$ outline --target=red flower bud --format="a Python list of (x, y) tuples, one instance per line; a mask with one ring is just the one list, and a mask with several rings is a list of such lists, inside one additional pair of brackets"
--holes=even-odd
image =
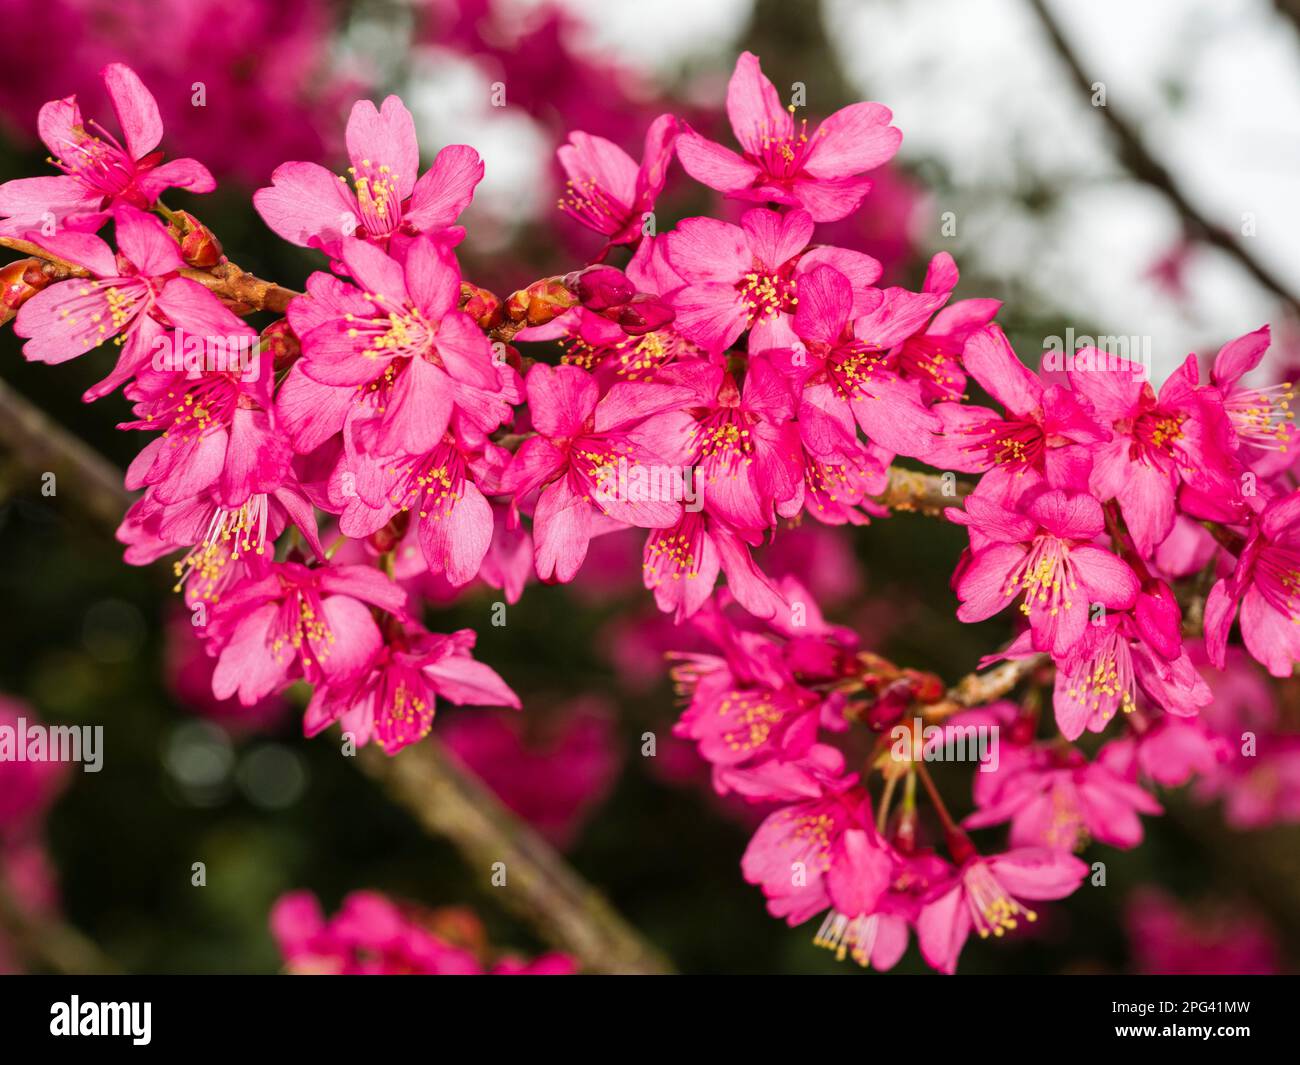
[(185, 211), (176, 211), (169, 227), (173, 237), (179, 242), (182, 257), (188, 265), (198, 268), (208, 268), (216, 265), (223, 259), (223, 250), (220, 242), (213, 232), (193, 215)]
[(27, 300), (50, 283), (51, 277), (45, 273), (41, 260), (34, 258), (27, 258), (7, 264), (0, 270), (0, 305), (15, 311)]
[(301, 355), (301, 346), (287, 319), (279, 319), (266, 327), (261, 333), (262, 351), (272, 357), (275, 372), (283, 372), (293, 365)]
[(579, 299), (564, 283), (562, 278), (549, 278), (535, 282), (523, 290), (517, 291), (508, 298), (505, 310), (505, 317), (512, 322), (522, 322), (531, 327), (547, 324), (577, 304)]
[(658, 297), (646, 294), (639, 294), (619, 310), (616, 320), (626, 333), (633, 336), (643, 335), (663, 328), (671, 323), (675, 318), (675, 311), (662, 302)]
[(488, 290), (462, 281), (461, 288), (460, 309), (473, 318), (480, 329), (489, 330), (502, 322), (504, 315), (501, 299)]
[(566, 284), (577, 291), (579, 301), (590, 310), (601, 311), (625, 305), (636, 295), (636, 288), (621, 270), (608, 265), (596, 265), (565, 278)]

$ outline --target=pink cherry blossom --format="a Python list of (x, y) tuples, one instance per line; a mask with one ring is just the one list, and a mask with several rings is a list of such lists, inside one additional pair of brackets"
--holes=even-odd
[(495, 671), (470, 656), (477, 636), (468, 628), (446, 636), (432, 633), (410, 624), (400, 632), (390, 632), (381, 645), (367, 648), (369, 661), (358, 662), (359, 655), (350, 655), (350, 668), (329, 671), (308, 704), (304, 732), (312, 737), (337, 720), (359, 745), (374, 740), (390, 755), (427, 735), (433, 723), (438, 696), (458, 705), (505, 706), (520, 709), (519, 699)]
[(728, 89), (726, 111), (743, 156), (703, 137), (686, 127), (679, 137), (677, 151), (685, 170), (699, 181), (730, 196), (762, 203), (768, 201), (806, 209), (817, 222), (842, 219), (857, 208), (872, 185), (862, 174), (891, 160), (901, 141), (901, 133), (890, 125), (891, 111), (877, 103), (857, 103), (837, 111), (810, 132), (806, 120), (796, 125), (793, 107), (783, 108), (773, 84), (763, 75), (757, 56), (745, 51), (739, 58)]
[(1250, 653), (1276, 677), (1290, 677), (1295, 662), (1300, 659), (1300, 551), (1300, 490), (1269, 501), (1252, 523), (1248, 539), (1230, 576), (1219, 580), (1211, 590), (1205, 605), (1206, 648), (1212, 663), (1223, 669), (1227, 636), (1239, 606), (1242, 637)]
[(409, 238), (422, 233), (440, 235), (455, 242), (461, 232), (453, 223), (469, 204), (485, 169), (477, 151), (463, 144), (442, 148), (429, 170), (419, 176), (419, 152), (413, 117), (398, 97), (389, 95), (378, 110), (369, 100), (355, 103), (347, 124), (348, 176), (336, 175), (314, 162), (287, 162), (275, 169), (271, 186), (257, 190), (252, 199), (267, 226), (284, 239), (299, 246), (319, 248), (337, 259), (348, 239), (364, 239), (387, 251), (409, 242)]
[(48, 226), (91, 232), (99, 228), (112, 210), (122, 204), (148, 209), (167, 188), (180, 187), (196, 193), (212, 192), (216, 185), (208, 170), (194, 159), (182, 158), (163, 163), (164, 153), (156, 150), (164, 130), (155, 100), (132, 69), (121, 63), (112, 63), (100, 71), (123, 134), (124, 145), (98, 123), (83, 120), (75, 95), (48, 102), (41, 109), (38, 122), (40, 136), (63, 176), (16, 179), (0, 185), (0, 234), (20, 237), (34, 231), (51, 236)]
[[(1133, 572), (1121, 559), (1093, 543), (1105, 525), (1101, 507), (1092, 496), (1050, 489), (1025, 500), (1013, 511), (974, 495), (967, 500), (965, 511), (949, 510), (949, 518), (969, 526), (974, 549), (967, 564), (957, 573), (955, 588), (961, 603), (957, 616), (968, 623), (991, 617), (1023, 595), (1019, 610), (1029, 619), (1033, 648), (1061, 655), (1075, 650), (1085, 633), (1093, 603), (1111, 610), (1126, 610), (1135, 604), (1140, 584)], [(977, 534), (984, 546), (974, 547)]]
[(178, 247), (160, 221), (125, 203), (114, 208), (119, 253), (98, 237), (77, 231), (39, 238), (42, 248), (89, 271), (89, 278), (68, 279), (45, 288), (23, 304), (15, 322), (15, 333), (28, 339), (23, 354), (30, 361), (60, 364), (110, 341), (123, 348), (115, 369), (107, 378), (86, 392), (86, 401), (99, 398), (149, 366), (150, 358), (159, 351), (170, 329), (181, 328), (193, 337), (253, 338), (257, 335), (199, 283), (176, 275), (184, 266)]
[(657, 197), (663, 191), (677, 133), (678, 119), (665, 113), (656, 119), (647, 129), (642, 160), (639, 165), (618, 146), (605, 138), (583, 132), (571, 132), (568, 143), (557, 149), (557, 156), (568, 177), (559, 205), (565, 212), (587, 227), (607, 236), (609, 246), (639, 242), (645, 227), (644, 214), (653, 211)]
[(646, 418), (677, 405), (690, 394), (682, 387), (622, 383), (600, 399), (595, 379), (576, 367), (537, 365), (527, 374), (526, 387), (536, 435), (523, 442), (503, 478), (502, 489), (518, 498), (540, 489), (534, 512), (535, 561), (538, 575), (544, 580), (571, 581), (586, 555), (587, 546), (601, 519), (643, 528), (668, 528), (681, 517), (682, 503), (670, 499), (640, 498), (637, 492), (621, 491), (620, 478), (639, 468), (674, 465), (653, 452), (637, 435), (637, 428)]
[(213, 676), (213, 694), (221, 700), (237, 693), (244, 706), (253, 704), (300, 676), (315, 684), (327, 679), (339, 682), (354, 680), (367, 670), (384, 643), (368, 604), (397, 615), (404, 609), (406, 593), (377, 570), (364, 566), (330, 566), (314, 569), (293, 561), (272, 564), (263, 578), (247, 580), (228, 593), (212, 612), (205, 632), (219, 661)]
[(927, 962), (944, 973), (954, 974), (961, 951), (973, 929), (981, 938), (1000, 937), (1038, 919), (1035, 911), (1022, 905), (1021, 900), (1060, 899), (1076, 891), (1089, 868), (1082, 861), (1059, 850), (1029, 847), (987, 857), (971, 853), (950, 878), (935, 887), (925, 901), (917, 920), (918, 943)]
[(863, 253), (826, 246), (807, 251), (815, 220), (803, 209), (784, 214), (762, 209), (747, 210), (738, 226), (708, 218), (686, 218), (665, 239), (667, 263), (686, 283), (668, 296), (677, 314), (676, 327), (684, 336), (712, 353), (727, 348), (748, 329), (750, 352), (794, 345), (793, 320), (802, 277), (817, 266), (832, 266), (844, 275), (851, 287), (850, 303), (860, 314), (867, 309), (865, 291), (881, 274), (880, 264)]

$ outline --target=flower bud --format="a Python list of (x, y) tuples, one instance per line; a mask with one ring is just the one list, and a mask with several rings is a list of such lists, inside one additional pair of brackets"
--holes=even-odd
[(465, 282), (461, 282), (460, 309), (474, 319), (480, 329), (489, 330), (502, 322), (504, 316), (501, 299), (488, 290)]
[(274, 370), (278, 373), (287, 370), (301, 356), (301, 344), (289, 324), (287, 318), (283, 318), (269, 324), (261, 333), (262, 352), (273, 359)]
[(596, 265), (567, 276), (565, 280), (569, 288), (576, 290), (580, 302), (591, 311), (602, 311), (625, 305), (636, 295), (636, 288), (621, 270), (608, 265)]
[(182, 257), (188, 265), (198, 268), (208, 268), (216, 265), (222, 260), (223, 250), (219, 240), (211, 230), (190, 213), (185, 211), (175, 211), (169, 228), (173, 236), (179, 243)]
[(646, 294), (639, 294), (619, 310), (615, 320), (630, 336), (640, 336), (663, 328), (671, 323), (675, 318), (675, 311), (662, 302), (658, 297)]
[(547, 324), (578, 304), (578, 297), (568, 289), (561, 278), (548, 278), (536, 282), (524, 289), (513, 293), (507, 300), (504, 317), (513, 322), (522, 322), (531, 327)]
[(408, 531), (410, 520), (410, 510), (403, 510), (394, 515), (389, 522), (369, 536), (368, 541), (373, 548), (382, 554), (393, 551), (401, 542)]
[(0, 270), (0, 305), (10, 310), (15, 311), (30, 298), (50, 283), (51, 277), (44, 271), (41, 260), (34, 258), (27, 258), (7, 264)]

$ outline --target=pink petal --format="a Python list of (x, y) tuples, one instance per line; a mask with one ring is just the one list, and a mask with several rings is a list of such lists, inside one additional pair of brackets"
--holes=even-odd
[(100, 72), (103, 78), (129, 150), (133, 159), (138, 160), (150, 153), (162, 140), (163, 126), (155, 99), (134, 71), (122, 63), (111, 63)]
[(889, 125), (892, 116), (889, 109), (878, 103), (862, 102), (847, 106), (828, 117), (819, 127), (813, 137), (813, 147), (804, 167), (813, 177), (834, 178), (851, 176), (880, 166), (896, 154), (902, 139), (901, 131)]

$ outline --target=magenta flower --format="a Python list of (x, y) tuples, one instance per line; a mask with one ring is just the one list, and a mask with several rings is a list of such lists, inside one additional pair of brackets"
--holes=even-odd
[(1037, 918), (1036, 912), (1023, 906), (1020, 900), (1059, 899), (1074, 893), (1088, 872), (1087, 864), (1057, 849), (1023, 848), (987, 857), (975, 854), (968, 841), (962, 849), (968, 852), (956, 873), (931, 891), (917, 919), (917, 934), (921, 952), (929, 964), (945, 973), (954, 974), (960, 953), (973, 928), (981, 938), (1000, 937), (1018, 928), (1022, 922), (1033, 923)]
[(1100, 733), (1118, 712), (1131, 713), (1137, 708), (1139, 692), (1168, 713), (1190, 718), (1211, 701), (1211, 692), (1180, 644), (1171, 655), (1162, 654), (1143, 633), (1143, 626), (1128, 613), (1112, 613), (1088, 626), (1072, 649), (1058, 660), (1054, 694), (1055, 721), (1066, 739), (1074, 741), (1086, 730)]
[(646, 424), (647, 432), (683, 442), (680, 453), (693, 472), (705, 509), (732, 527), (749, 531), (764, 530), (774, 524), (777, 504), (787, 502), (798, 491), (800, 475), (798, 427), (793, 423), (794, 401), (786, 380), (762, 357), (751, 357), (746, 364), (743, 387), (721, 365), (697, 361), (667, 368), (657, 376), (657, 381), (691, 390), (683, 406), (688, 408), (659, 415)]
[(666, 113), (658, 117), (647, 129), (642, 159), (639, 165), (623, 150), (606, 138), (582, 132), (570, 132), (569, 142), (557, 148), (557, 156), (568, 177), (564, 193), (559, 202), (560, 208), (583, 225), (607, 237), (609, 246), (638, 242), (642, 236), (645, 213), (653, 211), (656, 199), (663, 190), (677, 132), (677, 118)]
[(644, 480), (639, 475), (656, 466), (669, 470), (677, 465), (658, 456), (638, 437), (637, 427), (650, 416), (679, 405), (690, 394), (684, 389), (670, 386), (622, 383), (600, 399), (594, 378), (573, 366), (552, 367), (539, 363), (530, 370), (525, 383), (536, 436), (524, 440), (502, 480), (503, 491), (518, 498), (541, 489), (533, 514), (536, 571), (542, 580), (570, 581), (581, 566), (601, 518), (641, 528), (668, 528), (682, 516), (682, 502), (667, 498), (646, 498), (634, 488)]
[(151, 486), (160, 504), (176, 504), (215, 489), (222, 507), (239, 509), (253, 497), (273, 493), (289, 480), (290, 445), (277, 428), (267, 400), (268, 381), (246, 382), (238, 372), (213, 373), (193, 378), (180, 374), (155, 374), (139, 382), (133, 395), (136, 421), (124, 423), (121, 428), (158, 431), (162, 434), (145, 446), (128, 467), (125, 483), (130, 490)]
[[(915, 924), (924, 898), (934, 885), (948, 878), (952, 867), (928, 850), (907, 856), (887, 848), (892, 866), (889, 885), (883, 894), (875, 895), (873, 872), (861, 875), (863, 859), (873, 867), (878, 861), (877, 850), (863, 847), (864, 838), (856, 839), (856, 856), (844, 862), (842, 875), (833, 872), (829, 880), (829, 892), (834, 905), (827, 913), (813, 941), (813, 945), (834, 951), (838, 961), (848, 957), (862, 967), (885, 971), (896, 965), (907, 947), (909, 926)], [(851, 848), (846, 846), (846, 859)]]
[[(976, 298), (950, 303), (938, 311), (927, 327), (905, 340), (897, 352), (898, 365), (903, 376), (919, 381), (924, 399), (928, 402), (943, 400), (957, 401), (963, 399), (966, 379), (961, 357), (967, 340), (975, 332), (988, 325), (1001, 308), (1001, 300)], [(958, 270), (950, 255), (940, 252), (934, 256), (928, 268), (922, 291), (950, 296), (959, 279)]]
[(827, 788), (822, 797), (780, 808), (763, 821), (746, 849), (741, 864), (745, 881), (761, 886), (769, 913), (793, 926), (832, 906), (831, 883), (834, 877), (843, 899), (852, 893), (854, 912), (869, 910), (889, 886), (892, 862), (870, 823), (870, 799), (863, 789), (851, 787), (856, 778), (850, 776)]
[(403, 265), (372, 245), (353, 238), (343, 241), (342, 259), (355, 283), (348, 285), (327, 274), (313, 274), (307, 294), (290, 304), (289, 319), (302, 344), (301, 375), (295, 388), (277, 398), (300, 450), (306, 450), (304, 436), (315, 445), (337, 432), (360, 398), (380, 420), (372, 449), (377, 455), (420, 454), (437, 447), (456, 411), (485, 432), (497, 428), (510, 414), (489, 342), (471, 318), (457, 309), (461, 274), (452, 254), (426, 235), (412, 241)]
[(493, 511), (475, 479), (474, 469), (484, 472), (484, 449), (494, 454), (497, 467), (504, 467), (509, 454), (482, 439), (475, 445), (472, 432), (446, 433), (442, 441), (424, 454), (384, 458), (349, 451), (334, 478), (351, 476), (350, 492), (342, 495), (344, 506), (339, 525), (342, 534), (361, 539), (384, 527), (397, 513), (409, 513), (418, 531), (422, 553), (431, 573), (444, 575), (453, 586), (462, 586), (477, 577), (493, 535)]
[(305, 734), (310, 738), (336, 721), (362, 745), (374, 739), (389, 756), (426, 736), (432, 727), (438, 696), (458, 705), (522, 707), (517, 696), (494, 671), (470, 656), (477, 636), (468, 628), (449, 635), (431, 634), (413, 623), (373, 648), (371, 657), (360, 669), (326, 675), (309, 704), (304, 721)]
[(1023, 594), (1019, 610), (1029, 619), (1034, 649), (1062, 655), (1074, 650), (1085, 633), (1091, 606), (1098, 603), (1111, 610), (1126, 610), (1135, 604), (1140, 582), (1125, 562), (1092, 542), (1102, 533), (1104, 522), (1101, 506), (1092, 496), (1049, 489), (1023, 501), (1014, 512), (975, 494), (966, 500), (966, 511), (948, 510), (949, 519), (970, 526), (973, 545), (978, 534), (984, 545), (974, 549), (967, 564), (958, 571), (954, 585), (961, 604), (957, 616), (966, 623), (989, 619)]
[(1265, 327), (1230, 341), (1221, 348), (1215, 358), (1211, 375), (1212, 382), (1222, 395), (1224, 408), (1235, 435), (1243, 450), (1243, 458), (1250, 467), (1265, 475), (1279, 472), (1293, 464), (1294, 456), (1290, 449), (1295, 435), (1294, 418), (1290, 405), (1294, 398), (1294, 391), (1290, 382), (1260, 387), (1249, 387), (1242, 384), (1242, 378), (1258, 367), (1270, 344), (1270, 329)]
[(709, 218), (687, 218), (665, 237), (667, 263), (686, 283), (668, 296), (677, 315), (675, 326), (685, 337), (711, 352), (723, 351), (749, 328), (749, 351), (791, 347), (797, 340), (792, 326), (801, 277), (817, 266), (834, 266), (851, 284), (851, 304), (858, 314), (866, 310), (864, 291), (880, 276), (880, 264), (866, 254), (824, 246), (805, 252), (814, 230), (813, 217), (801, 209), (784, 214), (757, 208), (746, 212), (739, 227)]
[(1252, 523), (1247, 541), (1230, 576), (1219, 580), (1212, 588), (1205, 605), (1205, 631), (1207, 655), (1217, 668), (1224, 668), (1227, 636), (1240, 605), (1241, 634), (1249, 653), (1276, 677), (1289, 677), (1300, 654), (1300, 490), (1269, 501)]
[(939, 419), (924, 406), (918, 381), (903, 378), (889, 351), (920, 328), (945, 297), (940, 294), (915, 294), (899, 288), (859, 290), (839, 269), (820, 265), (803, 276), (800, 289), (801, 299), (793, 321), (794, 339), (771, 357), (802, 386), (798, 416), (804, 443), (816, 455), (830, 455), (852, 450), (856, 437), (849, 414), (873, 442), (899, 454), (926, 456), (933, 446), (933, 433), (941, 427)]
[(37, 239), (41, 245), (53, 253), (88, 270), (91, 277), (68, 279), (45, 288), (21, 305), (14, 326), (17, 335), (29, 338), (23, 353), (28, 360), (58, 365), (111, 341), (123, 347), (113, 373), (85, 393), (86, 401), (100, 398), (148, 366), (151, 357), (161, 349), (167, 329), (181, 328), (192, 337), (255, 338), (256, 334), (198, 282), (176, 276), (184, 266), (177, 244), (157, 219), (123, 203), (113, 210), (119, 253), (94, 234), (71, 231)]
[(981, 483), (983, 491), (999, 495), (1045, 483), (1055, 488), (1086, 491), (1091, 461), (1089, 449), (1108, 440), (1110, 435), (1072, 392), (1059, 386), (1046, 384), (1018, 359), (1000, 328), (990, 325), (972, 334), (964, 347), (962, 362), (969, 374), (1006, 409), (1003, 416), (985, 407), (950, 402), (938, 404), (933, 410), (943, 419), (944, 436), (926, 460), (939, 468), (986, 473)]
[(335, 916), (326, 919), (316, 898), (308, 891), (293, 891), (278, 898), (269, 915), (270, 929), (290, 973), (309, 975), (568, 975), (577, 970), (574, 960), (566, 955), (553, 953), (528, 961), (506, 954), (489, 965), (464, 943), (476, 944), (484, 941), (483, 929), (472, 913), (458, 910), (427, 911), (411, 904), (400, 904), (374, 891), (357, 891), (347, 895)]
[(746, 51), (739, 57), (728, 88), (726, 111), (743, 156), (684, 127), (676, 148), (683, 167), (698, 181), (731, 197), (803, 208), (818, 222), (839, 220), (856, 210), (872, 185), (862, 174), (889, 161), (897, 151), (903, 135), (889, 124), (892, 113), (879, 103), (856, 103), (835, 112), (810, 133), (805, 120), (796, 125), (792, 107), (783, 108), (773, 84), (762, 74), (758, 58)]
[(749, 549), (761, 542), (761, 533), (737, 530), (705, 510), (697, 512), (685, 511), (675, 523), (652, 531), (647, 537), (643, 554), (643, 578), (645, 587), (653, 591), (658, 608), (680, 621), (695, 614), (709, 598), (721, 573), (727, 577), (727, 586), (738, 603), (757, 618), (771, 618), (782, 608), (784, 600), (772, 581), (754, 563)]
[(996, 772), (975, 774), (975, 799), (978, 809), (961, 822), (964, 828), (982, 828), (1011, 821), (1010, 847), (1043, 847), (1073, 852), (1092, 840), (1125, 849), (1139, 845), (1143, 833), (1138, 814), (1160, 814), (1163, 808), (1148, 792), (1099, 762), (1089, 763), (1077, 748), (1035, 743), (1021, 749), (1002, 750)]
[(396, 615), (403, 610), (407, 594), (372, 566), (330, 566), (313, 569), (292, 561), (272, 564), (264, 577), (243, 583), (224, 596), (213, 611), (206, 632), (219, 659), (213, 678), (213, 694), (220, 700), (237, 694), (244, 705), (251, 705), (300, 676), (316, 685), (326, 679), (338, 683), (353, 680), (368, 669), (384, 643), (367, 604)]
[(155, 151), (164, 131), (155, 100), (132, 69), (120, 63), (111, 63), (101, 71), (126, 144), (121, 143), (96, 122), (85, 123), (74, 95), (47, 103), (41, 108), (38, 123), (40, 135), (63, 176), (14, 179), (0, 186), (0, 235), (25, 236), (32, 231), (49, 234), (49, 226), (91, 232), (99, 228), (112, 210), (122, 204), (148, 209), (168, 187), (180, 187), (196, 193), (212, 192), (216, 185), (208, 170), (194, 159), (182, 158), (163, 163), (163, 153)]
[[(1197, 389), (1196, 358), (1192, 356), (1164, 382), (1158, 397), (1144, 378), (1144, 368), (1138, 363), (1113, 358), (1091, 348), (1077, 354), (1068, 375), (1073, 390), (1089, 402), (1102, 424), (1113, 429), (1113, 438), (1096, 451), (1088, 485), (1101, 503), (1117, 498), (1126, 524), (1142, 557), (1147, 558), (1170, 532), (1174, 522), (1177, 491), (1183, 483), (1212, 496), (1235, 498), (1240, 494), (1234, 474), (1229, 431), (1222, 401), (1214, 390)], [(1091, 350), (1096, 364), (1091, 370), (1080, 367), (1081, 355)]]
[(387, 251), (394, 240), (403, 245), (415, 234), (440, 234), (454, 243), (464, 231), (452, 228), (460, 213), (468, 206), (485, 168), (476, 150), (462, 144), (442, 148), (428, 171), (418, 178), (419, 152), (413, 117), (397, 96), (388, 96), (378, 111), (371, 101), (361, 100), (354, 105), (345, 131), (351, 164), (346, 179), (313, 162), (285, 162), (272, 173), (272, 185), (254, 192), (253, 203), (268, 226), (282, 238), (300, 246), (318, 248), (337, 259), (349, 237), (370, 241)]

